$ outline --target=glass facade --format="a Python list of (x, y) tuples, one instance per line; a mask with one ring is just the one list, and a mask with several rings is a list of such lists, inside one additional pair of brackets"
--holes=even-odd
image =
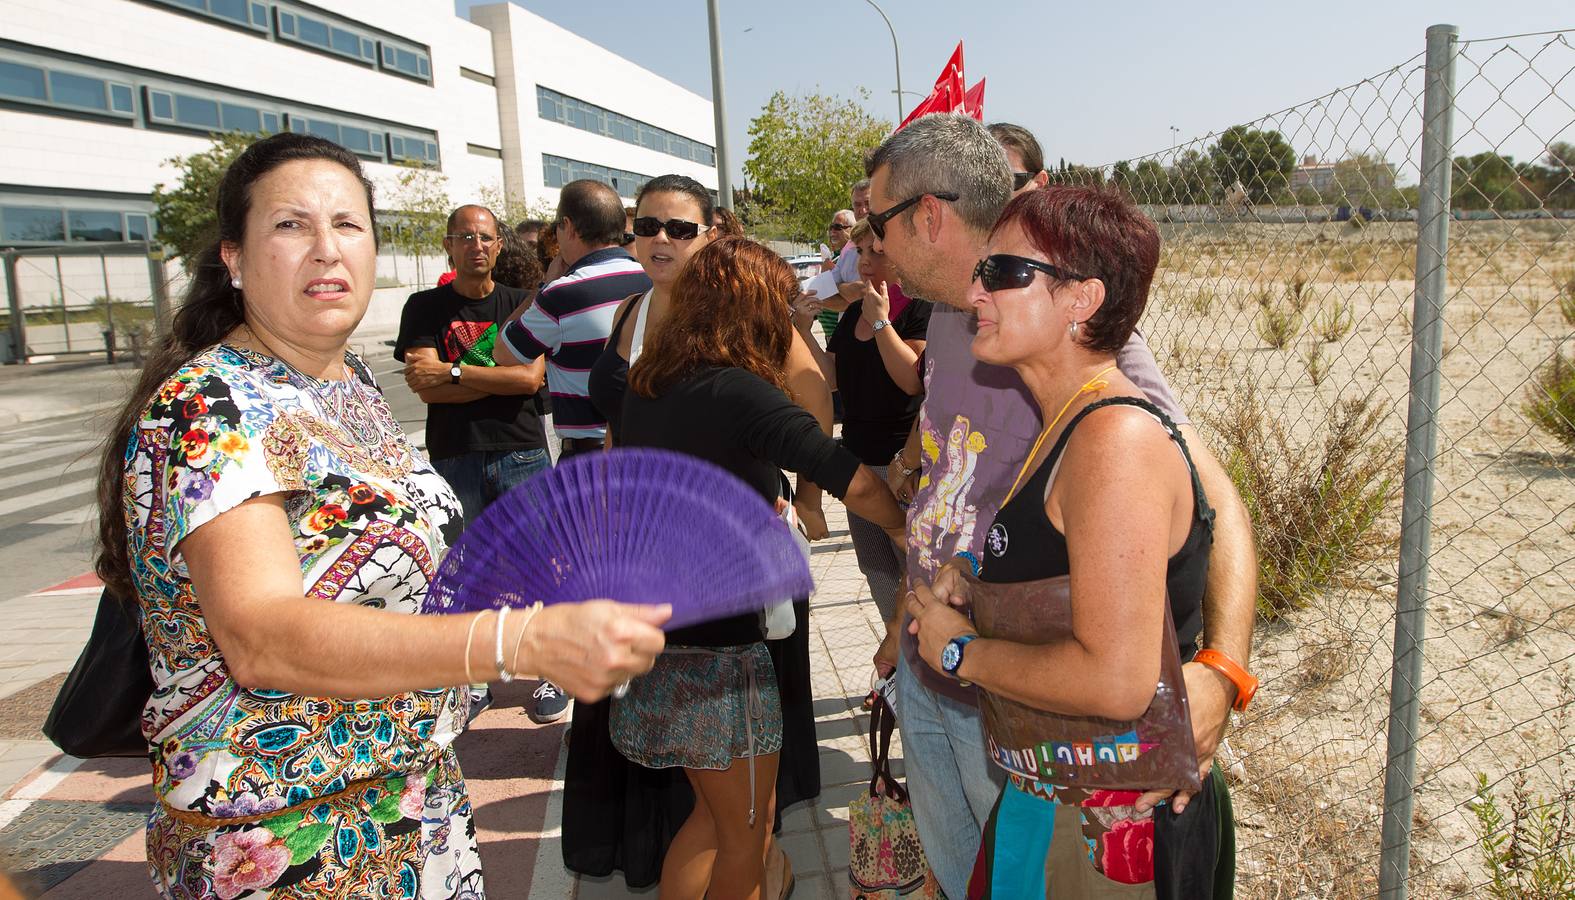
[(715, 151), (711, 146), (538, 85), (537, 89), (539, 114), (541, 118), (706, 165), (715, 165)]
[(610, 185), (624, 198), (631, 200), (652, 176), (547, 154), (543, 154), (544, 180), (548, 188), (560, 188), (572, 181), (583, 179), (597, 180)]
[(131, 85), (121, 82), (18, 60), (0, 60), (0, 99), (8, 99), (78, 111), (97, 113), (128, 119), (134, 114)]

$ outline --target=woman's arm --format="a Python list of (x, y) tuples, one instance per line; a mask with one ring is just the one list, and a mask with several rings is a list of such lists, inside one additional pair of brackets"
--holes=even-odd
[[(789, 394), (794, 403), (814, 416), (823, 433), (830, 437), (833, 427), (833, 411), (830, 388), (821, 362), (818, 357), (819, 347), (813, 339), (795, 332), (785, 365), (785, 374)], [(819, 540), (827, 536), (828, 532), (823, 509), (821, 488), (806, 478), (798, 476), (794, 499), (794, 506), (805, 526), (809, 540)]]
[(888, 377), (909, 396), (917, 396), (923, 392), (923, 383), (917, 368), (917, 360), (925, 345), (923, 340), (904, 341), (889, 320), (890, 304), (887, 284), (872, 285), (866, 281), (860, 316), (873, 328), (876, 321), (887, 320), (887, 326), (874, 333), (874, 339)]
[[(301, 569), (280, 493), (247, 500), (197, 528), (179, 544), (206, 623), (234, 680), (244, 688), (278, 690), (312, 696), (369, 698), (498, 678), (496, 655), (498, 614), (412, 615), (303, 597)], [(598, 699), (622, 681), (648, 670), (665, 643), (659, 625), (671, 615), (668, 607), (595, 602), (546, 606), (528, 623), (520, 611), (505, 618), (505, 660), (512, 672), (540, 674), (582, 699)], [(465, 650), (474, 623), (467, 669)]]
[[(1177, 520), (1184, 511), (1190, 524), (1190, 482), (1184, 463), (1168, 438), (1145, 414), (1101, 413), (1087, 418), (1067, 446), (1046, 514), (1061, 517), (1071, 568), (1072, 638), (1050, 644), (1034, 645), (980, 638), (969, 644), (958, 676), (995, 693), (1040, 708), (1071, 715), (1091, 715), (1125, 721), (1140, 717), (1152, 701), (1159, 675), (1167, 560), (1186, 532)], [(919, 637), (921, 655), (939, 671), (939, 652), (952, 637), (974, 630), (958, 611), (919, 585), (908, 603), (918, 622), (911, 627)]]

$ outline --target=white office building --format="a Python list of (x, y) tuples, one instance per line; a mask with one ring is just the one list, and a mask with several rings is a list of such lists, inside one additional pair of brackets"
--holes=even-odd
[(648, 178), (672, 172), (690, 175), (714, 190), (717, 184), (711, 102), (517, 6), (502, 3), (473, 7), (470, 22), (454, 15), (451, 0), (342, 0), (322, 7), (292, 0), (5, 0), (0, 8), (0, 246), (145, 239), (151, 232), (152, 186), (176, 179), (168, 159), (201, 151), (214, 131), (301, 131), (327, 136), (362, 156), (387, 208), (404, 160), (441, 170), (451, 197), (459, 203), (492, 191), (533, 204), (555, 204), (559, 186), (581, 177), (599, 178), (629, 199)]

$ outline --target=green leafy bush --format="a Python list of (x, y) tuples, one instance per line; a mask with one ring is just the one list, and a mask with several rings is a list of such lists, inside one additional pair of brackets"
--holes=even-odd
[(1570, 452), (1575, 452), (1575, 359), (1566, 359), (1562, 350), (1556, 350), (1553, 356), (1539, 368), (1532, 378), (1524, 408), (1526, 415), (1540, 428)]
[(1271, 621), (1308, 604), (1321, 592), (1344, 583), (1361, 564), (1384, 556), (1394, 546), (1395, 536), (1384, 528), (1383, 516), (1400, 489), (1403, 460), (1398, 439), (1384, 437), (1381, 426), (1385, 414), (1372, 395), (1342, 400), (1331, 406), (1306, 442), (1294, 439), (1287, 428), (1267, 411), (1250, 386), (1232, 397), (1224, 413), (1211, 422), (1223, 444), (1225, 465), (1250, 514), (1259, 556), (1259, 615)]

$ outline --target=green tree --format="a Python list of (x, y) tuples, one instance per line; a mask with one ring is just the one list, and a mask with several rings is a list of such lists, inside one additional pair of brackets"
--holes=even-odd
[(1173, 202), (1169, 186), (1169, 175), (1163, 166), (1157, 159), (1149, 158), (1138, 162), (1134, 168), (1130, 180), (1130, 190), (1136, 202), (1148, 204), (1165, 204)]
[(1455, 157), (1452, 181), (1451, 207), (1461, 209), (1488, 209), (1508, 211), (1525, 209), (1531, 203), (1521, 183), (1521, 173), (1511, 157), (1488, 151), (1469, 156)]
[(1212, 202), (1221, 191), (1215, 175), (1215, 170), (1207, 157), (1197, 149), (1188, 149), (1179, 156), (1169, 173), (1167, 194), (1171, 197), (1170, 202), (1182, 204), (1204, 204)]
[(1324, 195), (1324, 202), (1351, 207), (1386, 208), (1398, 206), (1402, 201), (1395, 185), (1395, 167), (1376, 154), (1356, 154), (1335, 163), (1333, 173), (1333, 185)]
[(396, 187), (386, 201), (389, 211), (383, 215), (384, 241), (402, 253), (414, 256), (433, 255), (441, 252), (448, 217), (456, 204), (451, 200), (447, 187), (447, 177), (437, 170), (414, 163), (406, 163), (398, 177)]
[[(868, 113), (858, 101), (816, 92), (794, 97), (778, 90), (749, 125), (749, 157), (742, 168), (750, 180), (753, 199), (749, 207), (751, 231), (764, 237), (809, 240), (820, 239), (834, 211), (847, 206), (849, 186), (864, 177), (863, 162), (865, 152), (881, 143), (891, 130), (891, 124)], [(868, 92), (860, 90), (860, 99), (868, 100)]]
[(218, 185), (232, 161), (261, 135), (226, 133), (214, 135), (212, 144), (206, 149), (188, 156), (171, 158), (165, 161), (180, 175), (175, 185), (155, 184), (152, 195), (158, 240), (190, 271), (202, 251), (218, 238), (215, 205)]
[(1253, 129), (1246, 126), (1232, 126), (1207, 151), (1217, 186), (1230, 190), (1238, 181), (1250, 202), (1256, 204), (1271, 203), (1288, 189), (1289, 178), (1295, 166), (1295, 153), (1279, 131)]

